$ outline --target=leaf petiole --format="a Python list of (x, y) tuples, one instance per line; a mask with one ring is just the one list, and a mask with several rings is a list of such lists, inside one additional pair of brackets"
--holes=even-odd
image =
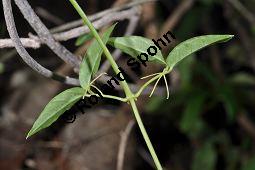
[[(105, 98), (117, 100), (122, 102), (126, 102), (126, 98), (122, 98), (117, 96), (107, 95), (103, 94), (101, 95)], [(94, 96), (100, 97), (100, 95), (93, 93), (95, 94), (86, 94), (85, 97), (91, 97), (92, 95), (96, 95)]]

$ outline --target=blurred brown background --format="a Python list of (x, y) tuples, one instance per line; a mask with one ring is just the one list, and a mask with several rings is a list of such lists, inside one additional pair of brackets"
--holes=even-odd
[[(220, 44), (210, 47), (185, 59), (171, 74), (168, 78), (170, 82), (171, 96), (169, 100), (165, 99), (164, 82), (152, 99), (145, 95), (137, 102), (147, 130), (158, 155), (166, 170), (255, 170), (255, 115), (255, 50), (254, 46), (255, 36), (255, 0), (160, 0), (156, 2), (148, 2), (135, 7), (138, 13), (130, 18), (138, 17), (138, 23), (134, 18), (132, 27), (126, 18), (120, 21), (114, 33), (115, 36), (124, 35), (129, 24), (129, 34), (142, 36), (155, 39), (170, 30), (175, 34), (177, 40), (164, 50), (165, 57), (175, 45), (185, 40), (196, 36), (208, 34), (232, 34), (236, 37), (228, 43)], [(114, 170), (148, 170), (153, 169), (153, 163), (136, 124), (133, 124), (133, 115), (128, 105), (106, 101), (102, 102), (92, 109), (86, 111), (86, 115), (79, 115), (76, 121), (72, 124), (67, 124), (62, 121), (57, 121), (54, 125), (28, 140), (25, 139), (26, 134), (39, 114), (52, 97), (64, 89), (71, 87), (39, 75), (26, 65), (19, 56), (14, 48), (0, 48), (0, 161), (0, 170)], [(79, 19), (69, 2), (57, 0), (34, 0), (29, 2), (43, 22), (49, 29)], [(68, 65), (61, 61), (47, 46), (43, 45), (37, 49), (27, 49), (33, 58), (47, 68), (66, 75), (78, 77)], [(98, 0), (78, 1), (89, 15), (131, 2), (131, 0), (102, 1)], [(142, 84), (138, 77), (162, 70), (159, 66), (152, 64), (147, 68), (134, 73), (127, 67), (125, 63), (128, 56), (122, 54), (118, 63), (130, 73), (130, 82), (137, 86)], [(18, 32), (21, 37), (28, 37), (28, 32), (36, 35), (13, 2), (13, 11)], [(88, 43), (77, 44), (77, 38), (61, 43), (68, 49), (78, 56), (84, 56)], [(4, 19), (3, 11), (0, 16), (0, 39), (9, 38)], [(126, 152), (119, 151), (123, 145)], [(123, 168), (119, 165), (124, 159)]]

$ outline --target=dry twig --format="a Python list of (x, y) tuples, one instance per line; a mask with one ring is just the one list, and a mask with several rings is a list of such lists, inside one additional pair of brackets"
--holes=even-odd
[(23, 60), (34, 70), (40, 74), (46, 77), (51, 78), (55, 80), (57, 80), (67, 84), (74, 85), (79, 85), (79, 81), (69, 77), (63, 77), (56, 74), (45, 68), (39, 64), (31, 57), (22, 44), (18, 35), (16, 28), (12, 11), (11, 0), (4, 0), (2, 1), (3, 5), (3, 8), (6, 22), (7, 28), (8, 31), (17, 51)]
[(242, 14), (245, 19), (253, 26), (255, 25), (255, 18), (254, 14), (247, 9), (240, 1), (236, 0), (228, 0), (229, 3), (241, 14)]
[[(145, 3), (159, 1), (157, 0), (136, 0), (132, 2), (121, 6), (117, 6), (100, 12), (95, 14), (88, 17), (90, 21), (94, 21), (99, 19), (105, 16), (107, 16), (112, 13), (119, 12), (123, 10), (131, 8)], [(83, 25), (83, 22), (80, 18), (79, 20), (73, 21), (52, 29), (51, 30), (52, 33), (60, 32), (64, 31), (81, 26)]]
[(55, 54), (67, 63), (71, 65), (71, 66), (75, 68), (79, 68), (80, 62), (81, 62), (78, 58), (53, 38), (53, 37), (47, 28), (36, 14), (27, 1), (28, 0), (21, 0), (23, 1), (17, 0), (15, 0), (15, 2), (18, 7), (25, 18), (29, 23), (31, 27), (35, 30), (39, 37), (41, 41), (45, 43)]
[(124, 161), (125, 153), (127, 145), (127, 142), (132, 129), (134, 127), (135, 123), (134, 119), (133, 121), (132, 119), (128, 124), (124, 132), (121, 133), (121, 138), (119, 148), (117, 160), (117, 170), (123, 170)]
[[(134, 16), (138, 11), (137, 12), (137, 8), (130, 8), (132, 9), (124, 10), (119, 12), (115, 12), (103, 17), (99, 20), (95, 21), (93, 24), (96, 29), (102, 28), (102, 27), (111, 23), (115, 21), (119, 21), (130, 18), (130, 16)], [(80, 36), (89, 32), (89, 28), (86, 26), (82, 26), (63, 32), (54, 34), (55, 39), (59, 41), (66, 41), (71, 39), (76, 38)]]
[[(94, 24), (95, 28), (99, 29), (106, 25), (107, 25), (113, 22), (120, 21), (125, 19), (129, 19), (138, 13), (137, 9), (131, 8), (133, 9), (130, 9), (119, 12), (112, 13), (92, 23)], [(82, 27), (75, 28), (67, 31), (54, 34), (53, 35), (54, 39), (57, 41), (66, 41), (71, 39), (76, 38), (84, 34), (89, 33), (89, 30), (87, 26), (80, 26)], [(24, 43), (24, 46), (28, 48), (38, 48), (31, 42), (36, 42), (36, 44), (40, 44), (42, 43), (38, 37), (34, 36), (31, 38), (23, 38), (21, 39), (25, 42), (30, 42), (28, 43)], [(3, 39), (5, 40), (1, 40), (0, 49), (2, 45), (3, 46), (14, 47), (14, 43), (10, 44), (10, 39)]]
[(242, 113), (238, 115), (237, 120), (238, 123), (241, 128), (254, 139), (255, 139), (255, 127), (252, 121), (250, 121), (248, 117), (244, 114), (242, 114)]
[(195, 1), (196, 0), (183, 0), (180, 4), (175, 10), (172, 15), (168, 18), (163, 27), (161, 31), (161, 34), (165, 34), (163, 33), (170, 31), (168, 30), (173, 30), (173, 28), (177, 25), (181, 18), (192, 6)]
[[(48, 78), (52, 78), (53, 79), (69, 85), (79, 86), (79, 80), (77, 79), (68, 77), (68, 76), (64, 77), (54, 73), (41, 65), (34, 60), (29, 54), (26, 50), (23, 45), (33, 46), (30, 44), (26, 44), (26, 40), (27, 42), (29, 41), (41, 43), (39, 39), (34, 38), (26, 39), (20, 39), (17, 32), (12, 11), (11, 0), (3, 0), (3, 6), (5, 19), (6, 21), (7, 29), (13, 42), (12, 46), (14, 46), (21, 57), (31, 68), (40, 74)], [(34, 26), (33, 24), (38, 21), (41, 22), (40, 20), (33, 11), (29, 10), (29, 12), (24, 10), (31, 8), (29, 4), (25, 0), (23, 1), (15, 0), (15, 1), (19, 7), (23, 12), (22, 12), (25, 16), (27, 20), (29, 20), (31, 16), (35, 16), (36, 19), (33, 18), (33, 21), (29, 21), (32, 26), (36, 31), (40, 31), (42, 38), (46, 40), (45, 41), (49, 43), (53, 43), (55, 47), (56, 46), (59, 47), (56, 43), (57, 43), (51, 36), (47, 28), (43, 25), (37, 23)], [(126, 10), (119, 12), (121, 13), (114, 13), (114, 15), (118, 15), (121, 14), (126, 17), (130, 17), (130, 11), (133, 10), (134, 14), (138, 10), (133, 8), (131, 9)], [(106, 21), (109, 21), (105, 23), (104, 22), (106, 19), (103, 17), (101, 21), (97, 21), (98, 25), (102, 27), (105, 24), (109, 22), (113, 22), (114, 21), (110, 19)], [(136, 91), (140, 88), (139, 87), (131, 84), (131, 89), (132, 91)], [(158, 93), (156, 94), (161, 95), (163, 92), (163, 88), (159, 88)], [(145, 90), (143, 94), (148, 94), (151, 87), (150, 87)], [(46, 32), (42, 33), (41, 30), (39, 30), (39, 26), (42, 26)], [(135, 4), (135, 2), (128, 4), (131, 6)], [(121, 19), (121, 17), (116, 17), (115, 20)], [(117, 87), (115, 88), (118, 90), (121, 88)], [(149, 2), (154, 0), (150, 0), (146, 2)], [(5, 42), (7, 41), (8, 42), (10, 40), (5, 40)], [(62, 47), (58, 49), (59, 51)], [(130, 6), (126, 6), (127, 8)], [(9, 47), (11, 46), (9, 43)]]
[[(29, 38), (20, 38), (21, 41), (23, 46), (27, 48), (31, 48), (36, 49), (41, 47), (41, 43), (36, 40)], [(12, 40), (10, 39), (0, 39), (0, 48), (13, 48), (14, 46), (14, 44)]]
[(46, 20), (47, 20), (57, 25), (63, 24), (64, 22), (62, 19), (54, 15), (45, 9), (41, 7), (37, 7), (36, 9), (36, 13), (39, 14), (37, 15), (45, 19)]
[[(124, 35), (127, 36), (132, 35), (134, 32), (136, 28), (140, 17), (137, 15), (135, 15), (130, 18), (128, 26), (126, 31)], [(103, 63), (100, 69), (99, 73), (107, 72), (110, 67), (110, 63), (107, 61), (104, 63)], [(120, 50), (116, 50), (113, 52), (113, 56), (115, 60), (119, 60), (118, 59), (121, 55), (122, 54)]]

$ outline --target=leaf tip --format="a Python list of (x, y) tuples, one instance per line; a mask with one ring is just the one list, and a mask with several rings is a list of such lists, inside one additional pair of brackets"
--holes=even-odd
[(230, 40), (236, 36), (234, 35), (228, 34), (230, 35), (225, 35), (226, 37), (225, 42)]
[(35, 126), (33, 126), (27, 134), (26, 139), (27, 139), (34, 135), (39, 131), (41, 130), (33, 127)]
[(31, 136), (30, 132), (29, 132), (26, 137), (26, 140), (31, 137)]
[(230, 40), (231, 39), (235, 37), (235, 35), (229, 35)]
[(35, 134), (34, 130), (32, 129), (27, 133), (26, 140), (31, 137), (31, 136)]

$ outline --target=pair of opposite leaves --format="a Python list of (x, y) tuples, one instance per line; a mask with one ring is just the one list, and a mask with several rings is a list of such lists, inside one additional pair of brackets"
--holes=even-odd
[[(88, 49), (86, 55), (83, 60), (80, 69), (79, 78), (81, 87), (77, 87), (69, 89), (61, 93), (53, 98), (46, 106), (40, 115), (27, 135), (27, 138), (33, 135), (43, 129), (48, 127), (58, 119), (64, 112), (68, 110), (77, 102), (81, 99), (90, 87), (91, 79), (97, 72), (99, 68), (102, 54), (103, 54), (103, 50), (99, 44), (95, 39)], [(186, 57), (195, 52), (215, 43), (225, 42), (231, 39), (234, 35), (206, 35), (192, 38), (181, 43), (173, 49), (165, 60), (160, 50), (156, 55), (150, 57), (149, 61), (156, 62), (162, 64), (170, 70)], [(112, 46), (119, 49), (124, 52), (135, 58), (142, 53), (147, 53), (147, 50), (149, 47), (154, 45), (152, 41), (146, 38), (137, 36), (120, 37), (114, 38), (110, 38), (111, 33), (114, 29), (115, 25), (112, 25), (102, 36), (102, 40), (104, 44), (108, 43)]]

